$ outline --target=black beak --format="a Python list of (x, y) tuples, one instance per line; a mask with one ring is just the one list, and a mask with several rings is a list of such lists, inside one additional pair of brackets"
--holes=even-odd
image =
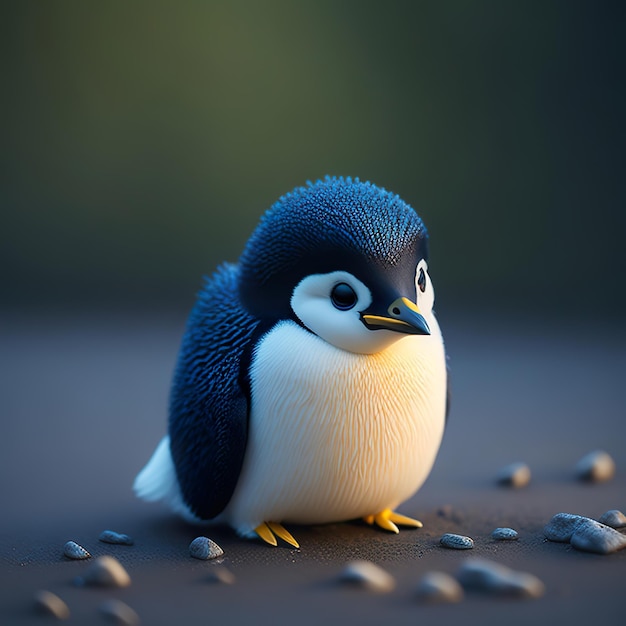
[(361, 319), (367, 328), (371, 330), (385, 329), (408, 334), (430, 335), (430, 330), (426, 321), (419, 311), (417, 305), (407, 298), (401, 297), (395, 300), (387, 309), (389, 316), (385, 316), (370, 314), (361, 314)]

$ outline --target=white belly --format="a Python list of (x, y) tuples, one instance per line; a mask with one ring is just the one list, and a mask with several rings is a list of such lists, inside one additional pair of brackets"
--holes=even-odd
[(252, 399), (247, 449), (240, 479), (230, 502), (222, 517), (242, 533), (247, 533), (264, 521), (308, 523), (334, 522), (361, 517), (395, 507), (415, 493), (431, 470), (444, 431), (446, 392), (446, 370), (443, 343), (435, 317), (429, 320), (431, 336), (405, 336), (382, 352), (372, 355), (355, 354), (339, 350), (291, 322), (283, 322), (269, 332), (260, 343), (252, 364)]

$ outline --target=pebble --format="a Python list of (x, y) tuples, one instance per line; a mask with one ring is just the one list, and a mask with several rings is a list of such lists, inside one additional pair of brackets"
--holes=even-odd
[(626, 536), (614, 529), (608, 526), (589, 518), (583, 518), (583, 520), (577, 527), (570, 540), (572, 546), (579, 550), (601, 554), (609, 554), (617, 551), (626, 548)]
[(542, 581), (532, 574), (513, 570), (501, 564), (485, 559), (467, 559), (460, 568), (457, 575), (458, 580), (465, 589), (472, 589), (484, 591), (500, 595), (511, 595), (520, 597), (537, 598), (543, 595), (545, 591), (545, 587)]
[(112, 599), (101, 604), (99, 608), (100, 612), (114, 622), (122, 626), (137, 626), (140, 622), (138, 614), (129, 606), (120, 600)]
[(435, 603), (456, 603), (462, 600), (464, 593), (462, 588), (455, 578), (445, 573), (436, 571), (432, 571), (426, 573), (416, 588), (417, 597), (424, 602)]
[(603, 451), (598, 450), (589, 453), (579, 460), (575, 469), (577, 477), (581, 480), (593, 482), (602, 482), (610, 480), (615, 475), (615, 464), (611, 456), (607, 453)]
[(125, 569), (117, 559), (111, 556), (102, 556), (97, 558), (85, 573), (84, 577), (77, 578), (76, 583), (80, 586), (85, 585), (111, 587), (126, 587), (130, 585), (131, 581), (130, 577)]
[(63, 550), (63, 554), (68, 558), (76, 560), (81, 560), (91, 558), (91, 554), (84, 548), (72, 540), (65, 543)]
[(207, 537), (200, 536), (192, 541), (189, 547), (190, 555), (194, 558), (202, 560), (207, 560), (214, 559), (224, 554), (224, 552), (220, 546)]
[(616, 529), (626, 527), (626, 516), (619, 510), (614, 509), (608, 511), (601, 516), (598, 520), (601, 523)]
[(511, 528), (505, 527), (494, 529), (491, 534), (492, 539), (500, 541), (509, 541), (518, 539), (518, 532)]
[(515, 462), (504, 467), (498, 472), (496, 480), (499, 484), (516, 488), (520, 488), (526, 486), (530, 482), (531, 476), (530, 468), (524, 462)]
[(234, 574), (230, 570), (225, 567), (220, 566), (213, 567), (209, 577), (209, 582), (219, 583), (226, 584), (234, 584), (236, 580)]
[(60, 620), (68, 619), (71, 614), (67, 605), (60, 597), (53, 593), (48, 591), (42, 590), (35, 595), (35, 604), (38, 611), (52, 616)]
[(456, 534), (449, 533), (445, 533), (440, 539), (440, 544), (444, 547), (452, 549), (464, 550), (469, 549), (473, 549), (474, 543), (473, 539), (469, 537)]
[(134, 544), (134, 540), (129, 536), (125, 534), (121, 534), (111, 530), (106, 530), (101, 533), (99, 537), (99, 541), (106, 543), (112, 544), (129, 545), (129, 546)]
[(544, 535), (548, 540), (556, 542), (569, 542), (573, 534), (577, 528), (586, 518), (579, 515), (567, 513), (559, 513), (554, 515), (548, 524), (544, 528)]
[(369, 561), (363, 560), (357, 560), (349, 562), (341, 573), (339, 579), (341, 583), (357, 586), (372, 592), (381, 593), (391, 592), (395, 586), (395, 581), (394, 577), (381, 567)]

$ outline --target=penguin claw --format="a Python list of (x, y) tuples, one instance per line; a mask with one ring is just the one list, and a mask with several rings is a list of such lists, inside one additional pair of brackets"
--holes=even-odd
[(264, 522), (254, 529), (255, 531), (261, 539), (270, 545), (277, 546), (278, 544), (276, 536), (292, 546), (296, 548), (300, 547), (298, 543), (295, 539), (281, 524), (274, 522)]
[(390, 509), (386, 509), (378, 513), (363, 518), (365, 522), (371, 525), (375, 524), (384, 529), (397, 534), (399, 531), (397, 524), (416, 528), (420, 528), (424, 525), (420, 521), (394, 512)]

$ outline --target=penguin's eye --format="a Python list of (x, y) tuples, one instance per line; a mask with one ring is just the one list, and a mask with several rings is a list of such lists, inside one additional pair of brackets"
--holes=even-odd
[(335, 308), (343, 311), (352, 309), (357, 304), (357, 294), (351, 286), (343, 282), (335, 285), (332, 290), (330, 295), (332, 303)]
[(423, 268), (420, 268), (418, 279), (417, 283), (421, 292), (424, 293), (426, 289), (426, 276)]

